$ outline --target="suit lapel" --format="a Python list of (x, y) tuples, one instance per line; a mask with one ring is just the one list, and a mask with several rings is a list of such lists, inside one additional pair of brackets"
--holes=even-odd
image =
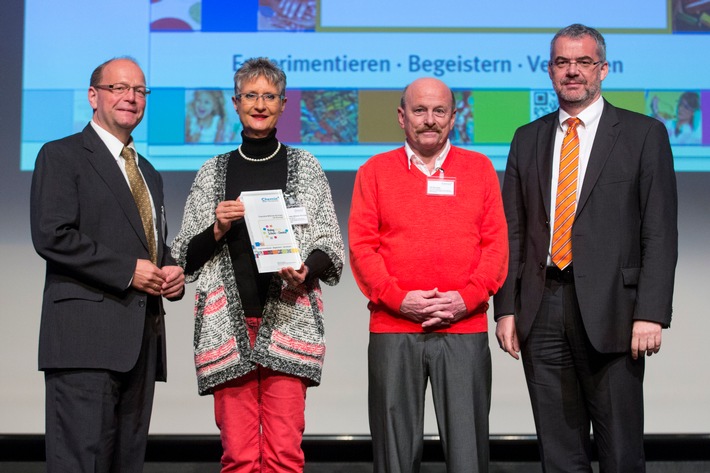
[(84, 128), (83, 133), (84, 147), (89, 151), (90, 155), (88, 161), (98, 174), (103, 180), (114, 195), (117, 201), (119, 206), (125, 214), (134, 230), (147, 250), (148, 246), (139, 212), (127, 182), (118, 165), (115, 158), (111, 155), (104, 143), (89, 124)]
[(604, 108), (599, 123), (591, 151), (581, 191), (578, 200), (576, 215), (579, 215), (587, 201), (609, 157), (618, 137), (619, 131), (618, 122), (618, 118), (615, 107), (604, 100)]
[(551, 210), (551, 188), (552, 168), (555, 128), (557, 121), (558, 112), (554, 112), (542, 118), (543, 122), (538, 131), (536, 155), (537, 157), (537, 167), (538, 171), (539, 187), (541, 193), (541, 197), (549, 221)]

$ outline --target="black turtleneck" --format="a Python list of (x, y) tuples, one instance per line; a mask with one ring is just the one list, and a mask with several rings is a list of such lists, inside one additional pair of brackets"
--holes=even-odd
[[(228, 245), (240, 298), (247, 317), (261, 317), (273, 273), (259, 273), (257, 268), (245, 222), (243, 219), (233, 223), (225, 237)], [(237, 150), (231, 151), (227, 167), (225, 191), (225, 200), (234, 200), (244, 191), (280, 189), (285, 192), (288, 172), (288, 165), (286, 147), (282, 145), (277, 154), (271, 159), (255, 162), (244, 159)], [(199, 268), (211, 258), (217, 247), (217, 243), (214, 239), (213, 224), (190, 241), (186, 257), (186, 270), (189, 274)], [(255, 159), (263, 159), (271, 155), (278, 148), (275, 129), (267, 137), (255, 139), (242, 135), (241, 152), (248, 157)], [(319, 275), (332, 264), (329, 257), (322, 251), (316, 249), (306, 262), (309, 269), (309, 279)]]

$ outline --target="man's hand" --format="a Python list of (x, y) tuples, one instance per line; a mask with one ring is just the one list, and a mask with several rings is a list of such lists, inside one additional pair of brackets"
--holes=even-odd
[(150, 295), (159, 296), (165, 283), (165, 277), (163, 271), (155, 265), (150, 260), (138, 259), (131, 284), (131, 287), (144, 292)]
[(164, 282), (161, 289), (162, 296), (168, 299), (172, 299), (179, 298), (183, 293), (185, 280), (183, 268), (177, 266), (164, 266), (162, 270), (164, 278)]
[(243, 202), (239, 200), (227, 200), (219, 203), (215, 211), (216, 220), (214, 226), (215, 241), (220, 241), (230, 229), (233, 222), (244, 217), (245, 209)]
[(297, 270), (292, 267), (285, 267), (278, 271), (278, 275), (291, 287), (296, 287), (304, 282), (308, 274), (308, 267), (302, 263), (301, 267)]
[(418, 290), (409, 292), (405, 297), (400, 307), (400, 313), (404, 316), (413, 321), (420, 323), (423, 329), (432, 329), (448, 327), (453, 319), (453, 314), (450, 312), (451, 298), (441, 296), (437, 288), (426, 291)]
[(458, 291), (452, 291), (442, 292), (437, 290), (437, 295), (447, 299), (450, 301), (450, 306), (444, 311), (450, 313), (451, 317), (451, 323), (459, 321), (468, 315), (468, 311), (462, 297)]
[(632, 329), (631, 352), (632, 357), (635, 361), (640, 356), (648, 355), (649, 356), (659, 352), (661, 346), (662, 330), (661, 325), (655, 322), (640, 320), (635, 320)]
[(500, 348), (518, 361), (519, 358), (518, 354), (520, 351), (519, 343), (517, 335), (514, 316), (510, 315), (499, 318), (496, 327), (496, 335)]

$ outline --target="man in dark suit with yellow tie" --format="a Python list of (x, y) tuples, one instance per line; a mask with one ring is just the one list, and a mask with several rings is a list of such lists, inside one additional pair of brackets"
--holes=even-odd
[(135, 151), (131, 134), (144, 115), (148, 90), (143, 72), (133, 59), (117, 58), (98, 66), (92, 75), (87, 97), (94, 112), (91, 122), (79, 133), (44, 145), (37, 158), (31, 189), (31, 223), (34, 248), (47, 262), (39, 345), (39, 369), (44, 371), (46, 390), (46, 442), (47, 472), (122, 472), (142, 472), (155, 383), (166, 378), (165, 339), (162, 297), (173, 300), (183, 296), (184, 274), (172, 258), (165, 242), (166, 236), (162, 181), (156, 170)]
[(544, 472), (591, 472), (590, 423), (599, 453), (600, 472), (645, 472), (643, 441), (643, 394), (644, 356), (657, 353), (661, 345), (661, 329), (669, 327), (677, 251), (677, 196), (672, 154), (666, 129), (658, 120), (615, 107), (601, 97), (601, 83), (608, 74), (605, 39), (595, 29), (577, 24), (561, 29), (552, 40), (549, 73), (560, 104), (559, 110), (518, 129), (512, 142), (503, 185), (503, 199), (509, 228), (510, 260), (507, 282), (495, 297), (496, 334), (501, 348), (517, 359), (521, 351), (535, 422)]

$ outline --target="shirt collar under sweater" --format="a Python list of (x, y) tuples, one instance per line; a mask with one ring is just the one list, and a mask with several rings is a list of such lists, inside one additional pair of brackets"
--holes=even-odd
[(451, 148), (450, 140), (447, 139), (447, 141), (441, 153), (436, 157), (433, 169), (431, 172), (425, 163), (416, 154), (412, 149), (407, 141), (405, 141), (405, 152), (408, 158), (408, 168), (411, 169), (411, 165), (413, 164), (423, 173), (427, 176), (431, 176), (441, 169), (446, 158)]

